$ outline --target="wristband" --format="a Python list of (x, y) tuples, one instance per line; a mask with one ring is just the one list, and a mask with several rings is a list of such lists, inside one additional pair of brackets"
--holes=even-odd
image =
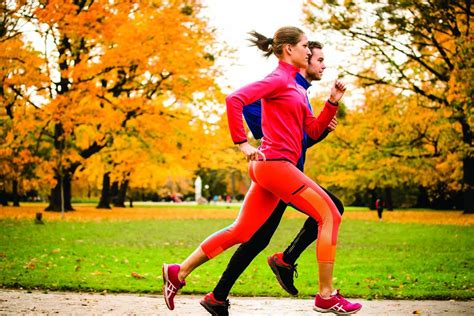
[(338, 102), (334, 103), (335, 102), (331, 102), (328, 98), (327, 102), (334, 106), (338, 106)]

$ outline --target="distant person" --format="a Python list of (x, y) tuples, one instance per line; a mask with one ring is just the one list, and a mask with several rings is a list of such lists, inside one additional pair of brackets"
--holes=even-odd
[[(302, 151), (302, 141), (305, 131), (312, 139), (318, 139), (328, 126), (337, 112), (338, 104), (346, 89), (344, 84), (337, 79), (332, 88), (330, 96), (319, 116), (315, 117), (307, 107), (307, 95), (305, 89), (296, 84), (295, 77), (301, 68), (306, 68), (311, 53), (308, 47), (308, 40), (304, 32), (295, 27), (283, 27), (278, 29), (273, 38), (268, 38), (256, 32), (252, 32), (252, 42), (268, 56), (275, 54), (279, 60), (277, 68), (269, 75), (263, 79), (245, 86), (226, 97), (227, 115), (232, 138), (249, 162), (249, 172), (252, 182), (241, 209), (238, 217), (232, 225), (211, 235), (205, 240), (180, 264), (163, 264), (164, 298), (169, 309), (174, 309), (174, 298), (179, 289), (185, 285), (185, 278), (196, 268), (234, 245), (248, 241), (270, 216), (280, 201), (291, 203), (294, 207), (318, 221), (319, 225), (319, 235), (316, 247), (319, 276), (319, 291), (316, 296), (313, 309), (320, 312), (330, 312), (350, 314), (359, 311), (362, 305), (350, 303), (333, 287), (333, 273), (339, 227), (341, 216), (331, 198), (312, 180), (303, 174), (296, 166)], [(262, 99), (262, 121), (263, 137), (261, 146), (257, 149), (248, 143), (242, 117), (243, 106)]]
[(376, 201), (376, 208), (379, 220), (380, 221), (382, 221), (382, 214), (384, 209), (385, 203), (383, 199), (381, 198), (377, 198)]

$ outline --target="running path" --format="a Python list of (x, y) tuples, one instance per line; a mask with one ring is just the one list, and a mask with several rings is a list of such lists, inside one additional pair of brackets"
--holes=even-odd
[[(161, 295), (108, 294), (104, 295), (99, 294), (51, 292), (47, 294), (37, 291), (30, 293), (24, 291), (0, 290), (0, 315), (41, 315), (45, 314), (72, 315), (143, 315), (184, 316), (205, 316), (209, 315), (199, 304), (201, 296), (178, 296), (176, 302), (176, 308), (173, 312), (168, 310)], [(455, 301), (400, 301), (388, 300), (376, 301), (356, 300), (362, 303), (364, 307), (357, 315), (468, 315), (474, 315), (474, 301), (463, 302)], [(231, 303), (230, 316), (245, 315), (279, 315), (283, 316), (324, 315), (328, 316), (333, 314), (320, 314), (312, 311), (313, 300), (305, 299), (275, 298), (261, 297), (257, 298), (245, 297), (231, 297)]]

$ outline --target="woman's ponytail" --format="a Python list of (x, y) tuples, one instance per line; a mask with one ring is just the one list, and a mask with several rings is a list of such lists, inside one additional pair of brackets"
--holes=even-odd
[(301, 36), (305, 33), (297, 27), (287, 26), (281, 28), (276, 31), (273, 38), (269, 38), (255, 31), (249, 32), (249, 34), (253, 37), (248, 40), (252, 43), (251, 46), (255, 46), (264, 52), (264, 56), (268, 57), (273, 54), (280, 56), (283, 52), (283, 45), (288, 44), (295, 45), (301, 40)]

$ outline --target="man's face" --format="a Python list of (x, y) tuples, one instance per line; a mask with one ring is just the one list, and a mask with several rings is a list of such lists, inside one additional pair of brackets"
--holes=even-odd
[(324, 63), (324, 55), (322, 49), (314, 48), (311, 51), (312, 54), (309, 60), (309, 63), (306, 72), (308, 77), (311, 81), (316, 80), (321, 80), (322, 75), (326, 67)]

